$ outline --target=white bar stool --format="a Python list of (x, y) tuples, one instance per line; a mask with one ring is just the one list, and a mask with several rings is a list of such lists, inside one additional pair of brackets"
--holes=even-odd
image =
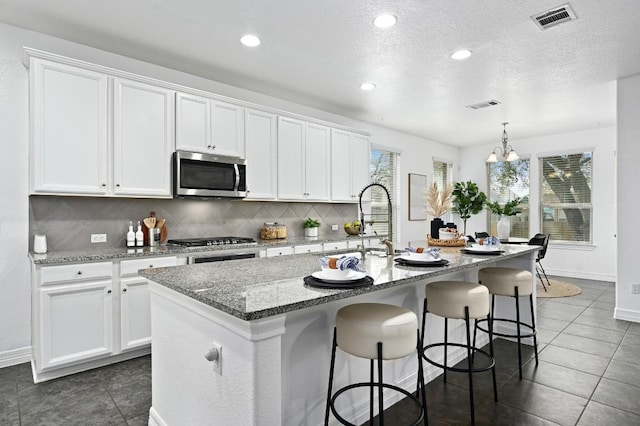
[[(500, 267), (488, 267), (481, 269), (478, 273), (479, 282), (486, 287), (491, 295), (491, 311), (490, 320), (482, 319), (476, 320), (474, 331), (474, 344), (477, 329), (497, 336), (517, 339), (518, 347), (519, 378), (522, 379), (522, 368), (521, 339), (526, 338), (533, 338), (536, 365), (538, 365), (538, 350), (533, 303), (533, 277), (530, 271), (523, 269)], [(516, 315), (516, 320), (494, 317), (495, 296), (515, 297)], [(519, 298), (523, 296), (529, 296), (531, 315), (531, 325), (520, 320), (520, 305)], [(516, 324), (516, 333), (503, 333), (494, 331), (493, 326), (496, 321)], [(483, 323), (488, 321), (488, 327), (485, 328)], [(524, 333), (522, 327), (526, 328)]]
[[(428, 424), (421, 352), (422, 347), (418, 327), (417, 316), (410, 310), (398, 306), (376, 303), (360, 303), (347, 306), (337, 310), (332, 349), (330, 373), (324, 424), (328, 424), (330, 410), (341, 424), (352, 425), (339, 414), (335, 408), (335, 401), (342, 394), (351, 389), (362, 387), (370, 387), (370, 424), (373, 424), (374, 410), (374, 388), (378, 388), (378, 416), (380, 425), (384, 425), (383, 388), (401, 393), (415, 403), (420, 410), (420, 415), (410, 424), (415, 426), (421, 423)], [(370, 360), (370, 381), (347, 385), (332, 394), (336, 350), (337, 346), (343, 351), (354, 356)], [(391, 360), (405, 357), (416, 352), (418, 360), (418, 383), (416, 396), (409, 392), (395, 385), (383, 382), (382, 360)], [(378, 381), (374, 383), (374, 360), (377, 360), (378, 372)]]
[[(444, 342), (427, 345), (423, 348), (423, 357), (429, 363), (444, 370), (444, 382), (447, 378), (447, 371), (464, 372), (468, 375), (471, 423), (475, 424), (473, 388), (473, 373), (477, 373), (492, 370), (494, 400), (497, 401), (497, 392), (494, 354), (491, 331), (489, 334), (489, 353), (474, 346), (471, 341), (470, 320), (484, 317), (489, 318), (489, 293), (487, 288), (479, 284), (460, 281), (442, 281), (429, 283), (425, 287), (425, 294), (422, 324), (421, 341), (424, 339), (427, 312), (444, 318)], [(464, 319), (466, 328), (466, 344), (448, 342), (448, 319)], [(462, 368), (447, 366), (447, 351), (449, 347), (458, 347), (467, 349), (467, 368)], [(427, 350), (437, 347), (444, 347), (444, 363), (440, 364), (427, 356)], [(486, 365), (473, 367), (474, 353), (480, 353), (487, 357), (488, 361)]]

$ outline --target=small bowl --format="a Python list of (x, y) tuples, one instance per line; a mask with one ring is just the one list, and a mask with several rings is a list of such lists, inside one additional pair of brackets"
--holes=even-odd
[(456, 232), (439, 231), (439, 239), (444, 240), (452, 240), (456, 238)]
[(338, 280), (347, 278), (351, 271), (350, 269), (344, 270), (328, 268), (322, 268), (322, 272), (326, 279), (334, 279)]

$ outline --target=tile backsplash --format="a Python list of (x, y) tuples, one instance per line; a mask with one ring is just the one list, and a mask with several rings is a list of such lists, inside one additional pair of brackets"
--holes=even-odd
[[(79, 250), (93, 248), (124, 247), (129, 221), (133, 221), (134, 225), (155, 210), (157, 218), (165, 218), (169, 238), (190, 238), (220, 236), (235, 236), (260, 238), (260, 230), (264, 222), (281, 222), (287, 226), (288, 237), (304, 236), (302, 224), (305, 218), (311, 217), (320, 221), (319, 235), (324, 236), (334, 234), (345, 235), (341, 224), (357, 219), (358, 207), (353, 204), (266, 202), (234, 200), (100, 198), (56, 196), (31, 196), (29, 204), (29, 244), (31, 250), (34, 234), (46, 234), (49, 251)], [(90, 239), (91, 234), (107, 234), (107, 242), (91, 244)], [(331, 231), (331, 224), (339, 225), (338, 231)]]

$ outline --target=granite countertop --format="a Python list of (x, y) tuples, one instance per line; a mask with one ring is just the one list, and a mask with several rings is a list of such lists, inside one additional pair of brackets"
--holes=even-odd
[(238, 260), (222, 262), (140, 270), (139, 274), (150, 280), (243, 320), (255, 320), (355, 296), (415, 282), (424, 279), (451, 273), (536, 251), (539, 247), (523, 245), (503, 245), (504, 252), (498, 256), (486, 255), (469, 255), (461, 253), (460, 248), (442, 248), (441, 255), (450, 262), (446, 267), (409, 267), (397, 265), (392, 258), (378, 257), (374, 254), (366, 256), (364, 267), (368, 275), (374, 279), (373, 285), (351, 289), (331, 289), (310, 287), (303, 283), (303, 278), (320, 269), (319, 262), (320, 254), (309, 254)]
[[(175, 246), (163, 244), (156, 247), (138, 247), (134, 248), (124, 247), (101, 249), (89, 249), (70, 251), (51, 251), (45, 254), (28, 253), (34, 264), (45, 265), (86, 262), (105, 261), (119, 259), (130, 259), (142, 257), (175, 255), (230, 250), (244, 249), (251, 248), (255, 249), (284, 246), (334, 242), (338, 241), (361, 240), (360, 236), (350, 236), (341, 232), (333, 235), (314, 237), (294, 237), (285, 239), (269, 240), (258, 240), (256, 244), (241, 244), (220, 246), (186, 247)], [(366, 235), (364, 239), (375, 239), (379, 237), (372, 235)]]

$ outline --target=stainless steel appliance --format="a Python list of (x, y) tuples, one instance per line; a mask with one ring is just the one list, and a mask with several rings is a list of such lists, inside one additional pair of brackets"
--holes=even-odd
[(183, 151), (175, 151), (173, 158), (173, 185), (174, 197), (200, 197), (223, 198), (243, 198), (247, 196), (246, 177), (246, 163), (242, 158)]
[[(227, 237), (214, 237), (187, 239), (169, 239), (166, 244), (187, 247), (225, 246), (231, 247), (235, 245), (249, 245), (254, 246), (257, 244), (254, 239), (245, 237), (236, 237), (231, 236)], [(248, 248), (230, 249), (228, 250), (221, 250), (213, 254), (196, 254), (187, 257), (187, 264), (205, 263), (241, 259), (257, 258), (257, 249)]]
[(255, 245), (257, 244), (253, 238), (243, 237), (228, 236), (224, 237), (211, 237), (187, 239), (169, 239), (166, 244), (187, 247), (198, 247), (209, 246), (232, 245), (246, 244)]

